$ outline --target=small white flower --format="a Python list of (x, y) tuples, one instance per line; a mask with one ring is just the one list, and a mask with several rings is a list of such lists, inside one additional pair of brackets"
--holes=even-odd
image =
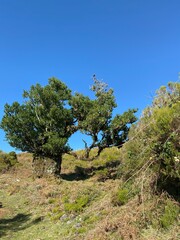
[(174, 157), (174, 161), (178, 163), (180, 162), (180, 159), (179, 161), (178, 157)]

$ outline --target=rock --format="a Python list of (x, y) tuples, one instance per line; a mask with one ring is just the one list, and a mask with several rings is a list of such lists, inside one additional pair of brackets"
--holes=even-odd
[(69, 217), (65, 214), (63, 214), (60, 218), (60, 220), (65, 220)]
[(75, 228), (79, 228), (83, 226), (82, 225), (81, 223), (76, 223), (75, 226)]

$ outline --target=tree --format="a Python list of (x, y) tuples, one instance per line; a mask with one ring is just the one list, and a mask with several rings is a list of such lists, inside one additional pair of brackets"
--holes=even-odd
[(137, 119), (135, 115), (137, 109), (130, 109), (126, 112), (121, 115), (117, 114), (114, 118), (112, 117), (114, 108), (117, 106), (115, 100), (114, 94), (112, 89), (108, 89), (108, 85), (98, 80), (95, 75), (93, 77), (94, 83), (91, 89), (95, 95), (95, 99), (93, 100), (81, 94), (77, 93), (71, 98), (70, 104), (72, 107), (73, 114), (77, 122), (77, 128), (83, 133), (84, 133), (92, 138), (92, 142), (89, 147), (84, 140), (86, 151), (85, 158), (89, 158), (89, 154), (92, 148), (98, 148), (97, 157), (106, 147), (116, 146), (120, 147), (128, 140), (127, 136), (129, 129), (130, 125), (136, 121)]
[(70, 148), (67, 144), (69, 137), (76, 131), (80, 130), (81, 132), (91, 136), (92, 142), (89, 147), (85, 141), (86, 154), (85, 158), (89, 158), (90, 151), (94, 148), (98, 148), (98, 156), (104, 148), (114, 146), (120, 147), (128, 140), (127, 135), (131, 124), (137, 120), (134, 114), (137, 110), (133, 109), (129, 110), (121, 115), (117, 115), (113, 118), (112, 116), (113, 110), (116, 106), (113, 90), (108, 88), (106, 84), (96, 79), (94, 74), (94, 83), (91, 89), (95, 95), (95, 99), (92, 100), (87, 96), (77, 93), (73, 96), (65, 84), (55, 78), (49, 79), (49, 84), (43, 88), (40, 84), (31, 87), (29, 91), (24, 91), (23, 96), (25, 101), (21, 104), (15, 101), (12, 105), (6, 104), (5, 107), (4, 116), (1, 122), (0, 127), (5, 131), (6, 137), (10, 145), (22, 151), (33, 153), (35, 163), (40, 159), (40, 165), (50, 159), (54, 161), (54, 170), (50, 169), (49, 171), (59, 174), (61, 170), (62, 154), (70, 152)]
[(1, 128), (5, 131), (6, 137), (11, 146), (22, 151), (32, 152), (34, 156), (34, 160), (39, 157), (43, 160), (46, 158), (52, 159), (55, 163), (55, 173), (59, 174), (61, 170), (62, 154), (70, 150), (67, 142), (74, 130), (72, 130), (73, 122), (73, 117), (72, 112), (67, 102), (71, 99), (71, 92), (64, 83), (55, 78), (51, 78), (48, 85), (44, 87), (38, 84), (30, 88), (30, 91), (24, 91), (23, 97), (25, 100), (22, 105), (15, 101), (12, 105), (6, 104), (3, 118), (1, 122)]

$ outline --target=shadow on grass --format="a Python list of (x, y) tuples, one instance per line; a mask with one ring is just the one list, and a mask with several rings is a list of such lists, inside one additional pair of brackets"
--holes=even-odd
[(38, 224), (42, 219), (42, 217), (39, 217), (34, 220), (30, 222), (27, 222), (30, 220), (31, 216), (31, 214), (18, 214), (12, 218), (2, 219), (0, 219), (0, 238), (8, 234), (9, 233), (13, 232), (17, 232), (25, 229), (30, 227), (35, 224)]
[[(85, 168), (78, 166), (75, 167), (75, 171), (67, 174), (61, 174), (62, 179), (69, 181), (73, 181), (76, 180), (76, 181), (89, 179), (90, 178), (95, 175), (98, 171), (102, 171), (107, 170), (107, 179), (114, 178), (115, 175), (111, 174), (115, 172), (116, 172), (117, 167), (119, 166), (120, 162), (119, 160), (114, 160), (110, 162), (108, 162), (104, 165), (103, 165), (96, 167), (93, 166), (88, 168)], [(111, 177), (112, 176), (114, 177)]]

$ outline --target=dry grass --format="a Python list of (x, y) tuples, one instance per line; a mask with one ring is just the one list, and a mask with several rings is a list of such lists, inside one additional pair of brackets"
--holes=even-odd
[[(161, 207), (158, 213), (158, 207), (164, 202), (167, 196), (163, 195), (161, 197), (153, 195), (151, 188), (153, 177), (150, 172), (146, 174), (146, 179), (144, 175), (139, 176), (130, 184), (130, 197), (127, 203), (122, 206), (113, 206), (112, 201), (113, 194), (117, 192), (119, 188), (123, 186), (121, 179), (114, 179), (110, 177), (103, 181), (97, 181), (98, 177), (97, 172), (99, 168), (107, 168), (107, 166), (115, 171), (116, 167), (112, 165), (108, 165), (111, 161), (118, 160), (118, 156), (119, 150), (111, 149), (106, 152), (98, 159), (92, 162), (82, 161), (75, 159), (71, 156), (66, 155), (63, 162), (62, 169), (62, 179), (50, 178), (34, 178), (32, 172), (32, 158), (31, 154), (20, 154), (18, 158), (20, 165), (15, 169), (0, 175), (0, 201), (2, 201), (4, 206), (0, 211), (0, 217), (2, 220), (2, 226), (4, 227), (3, 223), (9, 220), (13, 226), (1, 229), (1, 219), (0, 224), (1, 239), (26, 240), (30, 239), (35, 240), (60, 240), (133, 240), (141, 240), (145, 239), (152, 240), (161, 240), (165, 239), (178, 240), (178, 229), (177, 224), (172, 225), (170, 230), (162, 230), (154, 226), (149, 220), (153, 218), (157, 220), (161, 213)], [(78, 207), (78, 211), (68, 211), (65, 207), (65, 198), (72, 204), (77, 204), (78, 196), (89, 196), (89, 201), (82, 209)], [(82, 167), (85, 175), (82, 177), (75, 171), (78, 165)], [(18, 219), (16, 224), (13, 222), (14, 216), (18, 216), (18, 214), (24, 215), (24, 220)], [(18, 220), (21, 227), (20, 232), (17, 227)]]

